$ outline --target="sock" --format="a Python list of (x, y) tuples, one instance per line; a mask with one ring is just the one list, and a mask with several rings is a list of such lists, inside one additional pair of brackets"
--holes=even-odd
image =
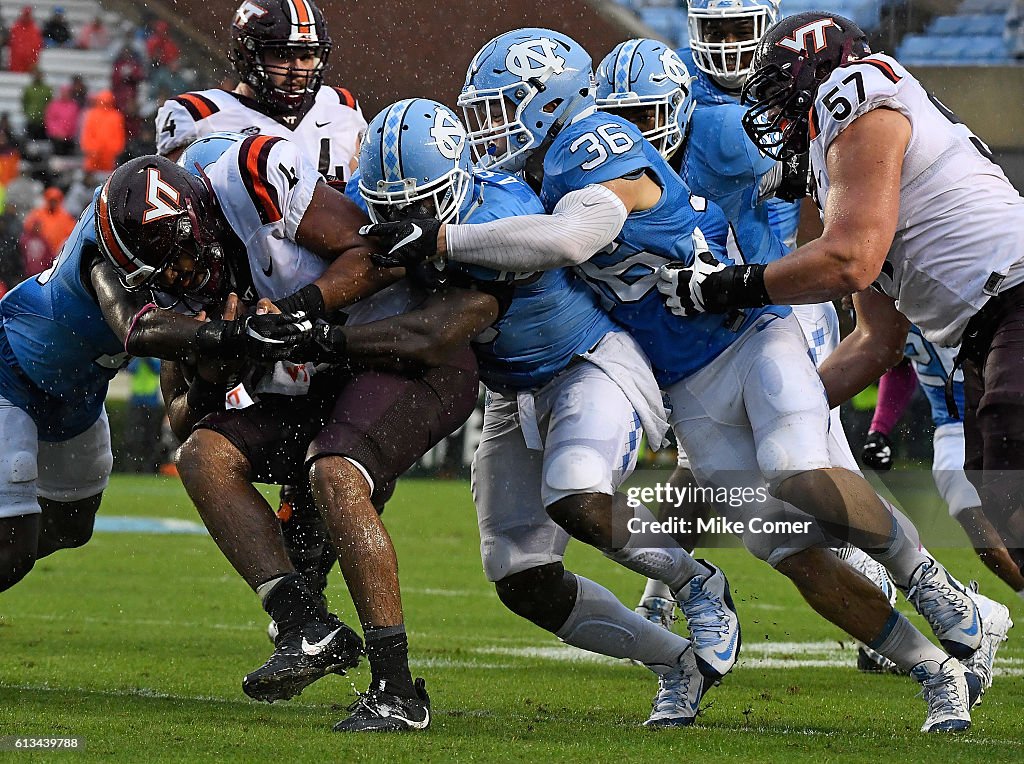
[(297, 629), (302, 624), (311, 620), (327, 620), (329, 614), (321, 598), (311, 592), (303, 578), (298, 573), (290, 573), (273, 579), (258, 586), (256, 591), (261, 598), (264, 609), (275, 621), (281, 634)]
[(653, 624), (626, 607), (608, 590), (595, 582), (576, 575), (578, 589), (575, 606), (566, 621), (556, 634), (563, 642), (585, 650), (617, 658), (629, 658), (642, 663), (658, 674), (664, 674), (679, 665), (680, 656), (691, 646), (689, 640)]
[(672, 536), (666, 533), (643, 530), (652, 527), (648, 524), (658, 522), (652, 513), (641, 503), (633, 509), (633, 517), (639, 520), (641, 530), (631, 534), (627, 542), (619, 550), (603, 551), (607, 557), (633, 571), (666, 584), (673, 591), (678, 591), (696, 575), (707, 575), (711, 571), (681, 547)]
[(673, 599), (673, 594), (667, 585), (656, 579), (648, 578), (642, 597), (644, 599), (655, 597), (665, 599)]
[(910, 623), (908, 619), (897, 611), (893, 609), (892, 614), (880, 633), (868, 646), (894, 662), (901, 670), (908, 671), (915, 666), (925, 660), (933, 660), (940, 664), (944, 662), (948, 656)]
[(902, 524), (894, 513), (893, 517), (891, 534), (887, 544), (883, 549), (865, 550), (869, 555), (883, 565), (889, 572), (897, 586), (904, 590), (908, 589), (911, 576), (922, 563), (932, 563), (933, 559), (909, 536)]
[(388, 692), (395, 695), (414, 698), (416, 694), (408, 663), (408, 640), (404, 624), (385, 627), (367, 627), (364, 634), (366, 653), (371, 670), (371, 687), (382, 687), (381, 682), (386, 682)]

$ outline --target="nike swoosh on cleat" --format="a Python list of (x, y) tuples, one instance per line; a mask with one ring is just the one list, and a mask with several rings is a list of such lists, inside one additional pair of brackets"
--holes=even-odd
[(339, 627), (317, 642), (309, 643), (304, 636), (300, 647), (304, 655), (311, 656), (315, 656), (321, 654), (325, 648), (342, 629)]
[(407, 244), (417, 240), (423, 234), (422, 230), (415, 224), (410, 224), (412, 229), (410, 234), (395, 244), (391, 249), (392, 254)]
[(398, 714), (393, 713), (390, 709), (383, 709), (382, 717), (396, 720), (407, 724), (414, 729), (425, 729), (429, 725), (430, 719), (430, 714), (429, 709), (425, 709), (425, 715), (423, 721), (415, 721)]
[(978, 634), (979, 629), (978, 616), (976, 611), (973, 617), (972, 625), (970, 629), (962, 629), (963, 633), (969, 636), (973, 636)]
[(728, 660), (732, 657), (734, 650), (738, 634), (738, 632), (734, 631), (732, 638), (728, 647), (724, 650), (720, 652), (718, 651), (713, 651), (716, 657), (723, 661)]

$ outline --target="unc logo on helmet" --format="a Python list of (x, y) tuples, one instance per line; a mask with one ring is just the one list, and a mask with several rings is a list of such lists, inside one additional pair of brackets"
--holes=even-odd
[(437, 107), (435, 111), (435, 119), (429, 133), (433, 140), (433, 144), (444, 158), (454, 161), (459, 159), (465, 147), (466, 135), (465, 129), (452, 112), (446, 108)]
[(564, 70), (566, 62), (564, 58), (556, 54), (555, 50), (557, 46), (556, 42), (547, 38), (512, 44), (506, 57), (506, 66), (510, 72), (525, 80), (537, 78), (542, 81), (552, 74), (561, 74)]
[(371, 121), (366, 130), (360, 150), (359, 167), (359, 192), (367, 204), (369, 215), (374, 222), (388, 222), (418, 218), (435, 218), (443, 222), (458, 221), (472, 182), (472, 167), (466, 148), (466, 132), (456, 115), (443, 104), (425, 99), (406, 99), (388, 106)]
[(689, 85), (693, 78), (689, 73), (685, 65), (674, 51), (667, 47), (658, 58), (664, 71), (664, 77), (688, 90)]

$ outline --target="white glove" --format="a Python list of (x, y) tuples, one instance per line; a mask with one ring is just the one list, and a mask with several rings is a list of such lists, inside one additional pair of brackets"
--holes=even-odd
[(691, 317), (706, 311), (706, 301), (702, 289), (702, 284), (710, 275), (725, 269), (725, 265), (717, 260), (711, 251), (696, 251), (694, 263), (689, 266), (678, 263), (668, 263), (660, 268), (658, 289), (665, 299), (666, 307), (676, 316)]

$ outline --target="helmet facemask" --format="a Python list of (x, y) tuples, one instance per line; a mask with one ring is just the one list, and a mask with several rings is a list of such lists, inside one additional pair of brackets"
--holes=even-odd
[(419, 185), (414, 177), (391, 182), (380, 180), (373, 189), (360, 180), (359, 189), (361, 195), (366, 202), (371, 220), (376, 223), (391, 222), (415, 219), (434, 218), (443, 223), (458, 223), (472, 182), (470, 174), (456, 165), (450, 172), (428, 183)]
[[(330, 42), (311, 44), (300, 44), (283, 43), (279, 44), (261, 43), (253, 37), (244, 37), (241, 44), (248, 50), (248, 66), (243, 80), (254, 90), (258, 101), (277, 112), (290, 112), (299, 110), (314, 97), (320, 88), (331, 48)], [(296, 66), (296, 59), (312, 57), (312, 64), (309, 68)], [(266, 61), (268, 54), (280, 59), (281, 63)], [(281, 82), (275, 84), (275, 77)]]
[(458, 104), (462, 109), (468, 133), (467, 138), (474, 159), (480, 167), (513, 173), (521, 170), (525, 164), (528, 154), (539, 142), (523, 122), (521, 116), (523, 111), (533, 99), (543, 92), (543, 85), (538, 89), (534, 83), (524, 83), (520, 82), (489, 90), (464, 89), (458, 100)]
[(680, 125), (685, 122), (680, 113), (686, 101), (686, 96), (681, 89), (675, 89), (670, 93), (662, 95), (641, 97), (631, 94), (621, 97), (612, 97), (598, 100), (598, 107), (604, 112), (616, 114), (637, 126), (644, 138), (653, 145), (665, 159), (671, 158), (683, 142), (683, 131)]
[(778, 17), (777, 3), (764, 5), (711, 8), (689, 8), (688, 15), (690, 46), (694, 62), (698, 69), (710, 76), (723, 88), (730, 91), (738, 91), (743, 85), (749, 73), (754, 52), (765, 33)]

